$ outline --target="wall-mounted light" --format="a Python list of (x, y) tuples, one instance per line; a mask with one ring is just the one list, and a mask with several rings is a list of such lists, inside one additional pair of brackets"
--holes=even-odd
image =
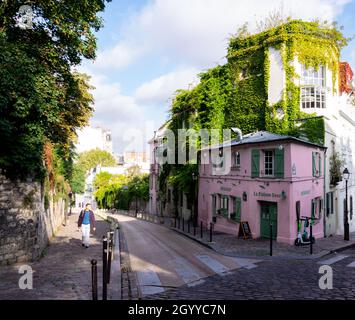
[(243, 197), (243, 201), (247, 201), (247, 194), (244, 190), (242, 197)]
[(284, 148), (284, 147), (281, 143), (278, 147), (279, 150), (283, 150)]
[(281, 192), (281, 197), (282, 199), (286, 199), (286, 192), (284, 191)]

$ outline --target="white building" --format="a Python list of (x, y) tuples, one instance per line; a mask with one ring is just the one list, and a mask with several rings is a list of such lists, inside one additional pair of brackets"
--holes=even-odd
[[(350, 232), (355, 232), (355, 218), (353, 213), (355, 202), (355, 106), (351, 104), (350, 96), (354, 94), (354, 90), (350, 88), (348, 91), (339, 89), (339, 76), (334, 84), (333, 82), (332, 71), (324, 66), (320, 65), (318, 71), (311, 68), (307, 68), (298, 62), (297, 57), (293, 63), (295, 70), (299, 77), (295, 77), (295, 84), (301, 87), (300, 108), (303, 112), (319, 116), (323, 116), (325, 121), (325, 145), (327, 149), (325, 164), (326, 168), (325, 180), (324, 201), (323, 211), (325, 215), (325, 235), (328, 236), (336, 234), (340, 235), (344, 235), (344, 212), (345, 190), (345, 180), (341, 181), (336, 185), (331, 185), (329, 172), (330, 166), (330, 158), (335, 152), (339, 154), (339, 159), (343, 161), (341, 172), (347, 167), (351, 174), (348, 183), (348, 219), (350, 228)], [(269, 52), (270, 58), (270, 78), (268, 94), (270, 104), (274, 104), (280, 101), (286, 88), (285, 72), (281, 56), (280, 49), (270, 48)], [(351, 88), (352, 73), (351, 69), (348, 73), (351, 77), (346, 80)], [(350, 68), (347, 63), (340, 63), (341, 66), (345, 64)], [(341, 72), (340, 76), (344, 76)]]
[(79, 153), (90, 150), (98, 148), (99, 149), (104, 150), (112, 154), (113, 154), (113, 149), (112, 136), (111, 131), (98, 127), (88, 126), (77, 132), (78, 136), (78, 142), (76, 146), (77, 152)]

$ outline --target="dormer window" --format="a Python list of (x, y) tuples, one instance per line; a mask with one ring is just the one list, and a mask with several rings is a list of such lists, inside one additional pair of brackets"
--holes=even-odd
[(235, 152), (234, 157), (234, 166), (239, 168), (240, 166), (240, 152), (236, 151), (238, 152)]
[(326, 76), (325, 67), (320, 65), (318, 69), (311, 67), (307, 68), (306, 66), (302, 65), (301, 77), (300, 81), (301, 87), (301, 105), (303, 109), (314, 108), (326, 108)]

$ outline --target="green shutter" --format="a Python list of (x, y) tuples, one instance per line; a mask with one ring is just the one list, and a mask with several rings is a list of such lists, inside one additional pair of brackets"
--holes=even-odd
[(235, 211), (236, 215), (235, 216), (235, 220), (236, 222), (240, 222), (241, 220), (241, 198), (235, 198)]
[(274, 174), (276, 178), (284, 178), (284, 149), (280, 150), (281, 149), (275, 149), (275, 174)]
[(260, 153), (258, 149), (255, 149), (251, 150), (251, 176), (252, 178), (256, 177), (259, 177), (259, 171), (260, 157)]
[(312, 176), (315, 177), (316, 175), (316, 152), (312, 152)]
[(314, 220), (316, 216), (316, 199), (312, 199), (311, 202), (311, 222), (312, 226), (314, 224)]

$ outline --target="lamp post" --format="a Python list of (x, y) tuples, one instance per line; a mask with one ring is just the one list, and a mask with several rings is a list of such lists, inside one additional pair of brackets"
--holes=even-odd
[(343, 176), (345, 180), (345, 189), (346, 193), (344, 211), (344, 240), (349, 241), (349, 231), (348, 212), (348, 182), (350, 175), (350, 173), (346, 167), (343, 172)]

